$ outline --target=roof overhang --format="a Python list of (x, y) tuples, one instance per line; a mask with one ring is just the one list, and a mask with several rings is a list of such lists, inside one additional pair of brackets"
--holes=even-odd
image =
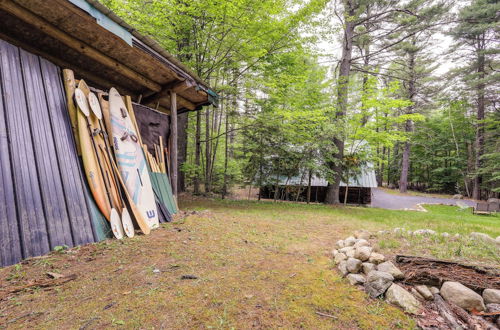
[(62, 67), (72, 69), (77, 78), (83, 78), (96, 87), (106, 90), (114, 86), (124, 94), (130, 95), (136, 100), (142, 99), (141, 103), (166, 112), (170, 110), (170, 92), (177, 93), (177, 103), (179, 112), (198, 110), (204, 105), (216, 104), (217, 94), (202, 80), (150, 38), (144, 37), (106, 8), (94, 0), (0, 0), (0, 37), (29, 51), (42, 56)]

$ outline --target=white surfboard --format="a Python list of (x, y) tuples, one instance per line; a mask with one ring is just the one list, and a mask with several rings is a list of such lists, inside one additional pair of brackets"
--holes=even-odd
[(129, 193), (132, 199), (139, 209), (150, 228), (155, 228), (159, 227), (159, 222), (154, 193), (153, 191), (143, 150), (139, 143), (136, 132), (129, 115), (125, 104), (121, 96), (115, 88), (111, 88), (109, 92), (109, 105), (111, 126), (113, 141), (113, 146), (119, 170)]

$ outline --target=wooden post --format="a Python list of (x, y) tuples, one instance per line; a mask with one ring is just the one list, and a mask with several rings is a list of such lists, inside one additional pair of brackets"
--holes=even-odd
[(178, 153), (177, 146), (178, 142), (177, 121), (177, 96), (175, 91), (171, 91), (171, 107), (170, 111), (171, 123), (171, 132), (170, 136), (172, 149), (170, 153), (171, 157), (171, 165), (172, 173), (171, 177), (173, 194), (177, 197), (177, 190), (178, 172), (177, 165)]

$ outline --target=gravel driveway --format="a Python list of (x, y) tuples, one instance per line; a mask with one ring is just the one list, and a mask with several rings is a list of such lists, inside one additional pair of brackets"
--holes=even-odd
[(444, 198), (427, 197), (419, 196), (410, 196), (396, 195), (388, 193), (382, 190), (383, 189), (373, 188), (372, 191), (372, 196), (371, 207), (399, 210), (397, 209), (409, 209), (420, 210), (417, 204), (423, 203), (426, 204), (439, 204), (456, 205), (457, 200), (461, 203), (466, 204), (472, 207), (475, 205), (475, 202), (471, 200), (460, 200)]

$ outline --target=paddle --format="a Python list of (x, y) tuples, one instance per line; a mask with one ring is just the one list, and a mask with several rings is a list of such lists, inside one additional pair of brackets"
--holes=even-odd
[(89, 106), (84, 92), (80, 88), (76, 88), (74, 95), (78, 108), (83, 113), (85, 117), (87, 122), (87, 126), (92, 143), (93, 149), (95, 153), (98, 160), (99, 169), (103, 177), (107, 195), (110, 205), (111, 205), (110, 220), (111, 227), (114, 235), (117, 239), (122, 239), (124, 234), (120, 217), (114, 206), (114, 202), (110, 196), (110, 192), (109, 177), (105, 177), (104, 174), (105, 173), (102, 167), (102, 161), (94, 140), (94, 136), (91, 130), (91, 125), (89, 120), (90, 112)]
[[(108, 157), (108, 160), (112, 158), (107, 133), (104, 128), (102, 121), (102, 113), (99, 101), (97, 97), (94, 93), (90, 92), (88, 98), (90, 108), (98, 120), (99, 126), (99, 132), (102, 136), (104, 141), (104, 147)], [(133, 224), (129, 213), (124, 203), (125, 199), (123, 192), (120, 186), (118, 186), (118, 191), (120, 198), (123, 202), (122, 215), (122, 223), (125, 234), (129, 237), (133, 237), (135, 233)], [(113, 170), (112, 174), (115, 182), (118, 183), (118, 180)], [(111, 167), (111, 164), (108, 165)]]

